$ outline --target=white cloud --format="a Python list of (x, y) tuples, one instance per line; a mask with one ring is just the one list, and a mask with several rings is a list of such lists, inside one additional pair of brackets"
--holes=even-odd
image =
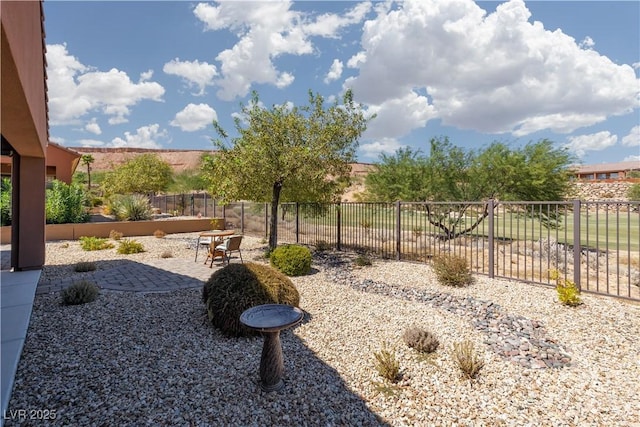
[(96, 135), (101, 135), (102, 131), (98, 123), (96, 118), (92, 118), (90, 122), (88, 122), (85, 126), (85, 130), (92, 133)]
[(79, 118), (93, 111), (101, 111), (108, 115), (113, 115), (109, 122), (122, 123), (127, 121), (126, 117), (130, 112), (129, 108), (144, 100), (162, 101), (164, 89), (161, 85), (155, 82), (144, 82), (134, 83), (125, 72), (118, 70), (114, 68), (106, 72), (93, 70), (82, 64), (74, 57), (68, 53), (66, 45), (56, 44), (47, 46), (47, 63), (49, 110), (50, 125), (77, 123)]
[(632, 155), (624, 158), (623, 161), (640, 161), (640, 155)]
[(600, 151), (615, 145), (617, 141), (617, 136), (612, 134), (608, 131), (597, 132), (599, 133), (568, 137), (569, 143), (564, 146), (579, 157), (583, 157), (587, 151)]
[(176, 114), (175, 119), (170, 122), (171, 126), (179, 127), (182, 131), (191, 132), (203, 129), (210, 125), (214, 120), (217, 121), (217, 113), (213, 108), (206, 104), (198, 104), (198, 105), (190, 103), (182, 110)]
[(623, 137), (621, 141), (622, 145), (627, 146), (634, 147), (640, 147), (640, 125), (635, 125), (630, 131), (627, 135)]
[(582, 40), (584, 41), (580, 42), (579, 46), (584, 49), (591, 49), (595, 46), (595, 42), (594, 41), (591, 37), (587, 36)]
[(62, 137), (50, 136), (49, 139), (52, 142), (63, 146), (66, 140), (63, 138)]
[(149, 70), (147, 71), (142, 73), (141, 72), (139, 81), (142, 82), (150, 80), (153, 76), (153, 70)]
[(221, 77), (216, 83), (220, 88), (216, 95), (221, 99), (228, 100), (247, 95), (253, 83), (272, 84), (279, 88), (288, 87), (294, 80), (295, 76), (289, 72), (278, 70), (272, 60), (283, 55), (306, 55), (315, 52), (309, 37), (316, 36), (338, 38), (340, 29), (361, 22), (371, 7), (369, 2), (359, 3), (342, 16), (334, 14), (324, 14), (312, 20), (301, 12), (290, 9), (293, 3), (289, 0), (276, 2), (254, 2), (249, 8), (245, 2), (222, 2), (215, 5), (200, 3), (194, 9), (195, 16), (204, 23), (207, 30), (217, 30), (228, 29), (234, 32), (239, 39), (234, 46), (219, 53), (216, 58), (221, 64), (220, 69)]
[(217, 74), (216, 66), (206, 62), (192, 61), (181, 61), (178, 57), (163, 65), (163, 70), (166, 74), (175, 75), (183, 78), (189, 86), (197, 86), (200, 90), (194, 95), (204, 95), (206, 86), (212, 86), (214, 83), (214, 78)]
[(381, 154), (386, 154), (388, 155), (393, 154), (400, 148), (404, 147), (404, 145), (400, 144), (396, 139), (392, 138), (382, 138), (371, 143), (361, 144), (360, 147), (360, 151), (363, 157), (370, 160), (377, 160)]
[(135, 134), (131, 134), (130, 132), (125, 132), (124, 138), (117, 137), (112, 140), (110, 145), (114, 147), (130, 147), (156, 149), (161, 148), (161, 145), (156, 141), (166, 138), (167, 134), (166, 130), (159, 130), (159, 124), (153, 124), (151, 125), (145, 126), (138, 128)]
[(363, 137), (366, 138), (384, 138), (389, 136), (400, 137), (406, 135), (413, 129), (424, 127), (428, 121), (436, 116), (435, 110), (426, 97), (421, 96), (410, 90), (409, 92), (395, 99), (391, 99), (379, 105), (370, 105), (367, 111), (368, 115), (376, 114), (376, 117), (370, 121)]
[[(351, 67), (359, 67), (359, 74), (346, 80), (344, 88), (353, 88), (357, 101), (383, 108), (387, 102), (395, 102), (411, 90), (427, 93), (436, 116), (446, 125), (488, 133), (511, 133), (520, 137), (544, 129), (565, 133), (606, 120), (609, 116), (626, 114), (639, 106), (639, 82), (631, 65), (618, 65), (591, 49), (584, 49), (560, 30), (547, 31), (541, 22), (529, 22), (531, 14), (522, 0), (513, 0), (499, 5), (494, 13), (488, 14), (481, 8), (482, 4), (467, 0), (407, 0), (387, 9), (380, 6), (377, 18), (365, 22), (361, 43), (362, 49), (346, 63)], [(397, 136), (389, 132), (388, 137)]]
[(362, 2), (355, 6), (343, 16), (329, 13), (318, 16), (314, 22), (311, 22), (304, 25), (304, 32), (309, 35), (320, 36), (328, 38), (337, 38), (337, 35), (340, 29), (344, 27), (362, 22), (362, 21), (371, 9), (371, 2)]
[(326, 76), (324, 80), (325, 83), (327, 84), (331, 82), (340, 78), (342, 74), (343, 70), (343, 64), (340, 60), (336, 59), (334, 59), (329, 71)]

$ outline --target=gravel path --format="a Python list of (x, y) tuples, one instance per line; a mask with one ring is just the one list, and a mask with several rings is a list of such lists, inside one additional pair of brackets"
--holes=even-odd
[[(453, 425), (640, 426), (640, 305), (628, 302), (584, 294), (585, 304), (574, 309), (559, 305), (553, 289), (477, 276), (476, 284), (463, 289), (438, 286), (428, 265), (377, 260), (372, 267), (353, 268), (348, 254), (325, 253), (314, 257), (314, 274), (292, 279), (301, 293), (301, 307), (309, 314), (305, 322), (282, 334), (286, 387), (278, 393), (261, 393), (257, 382), (262, 339), (226, 339), (207, 323), (198, 288), (163, 293), (103, 292), (94, 303), (62, 308), (57, 292), (37, 296), (9, 410), (55, 410), (54, 425), (235, 425), (384, 425), (403, 426)], [(92, 257), (107, 258), (117, 264), (118, 254), (80, 252), (73, 241), (47, 244), (47, 261), (42, 280), (50, 284), (69, 274), (69, 265)], [(164, 239), (140, 238), (148, 252), (134, 256), (137, 262), (156, 262), (166, 249), (193, 265), (192, 235), (174, 235)], [(471, 339), (486, 363), (476, 381), (463, 379), (450, 354), (454, 342)], [(422, 357), (402, 343), (401, 333), (412, 324), (429, 329), (439, 338), (441, 346), (431, 357)], [(398, 384), (388, 385), (376, 373), (373, 354), (386, 342), (395, 350), (403, 376)], [(256, 239), (247, 238), (243, 258), (258, 260), (261, 245)], [(41, 425), (8, 418), (4, 425)]]

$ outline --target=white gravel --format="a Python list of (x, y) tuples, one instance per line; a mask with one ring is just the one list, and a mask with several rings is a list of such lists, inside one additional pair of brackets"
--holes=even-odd
[[(492, 302), (508, 314), (538, 321), (543, 325), (547, 336), (568, 352), (572, 362), (566, 367), (550, 369), (527, 369), (501, 357), (484, 343), (486, 336), (465, 316), (420, 302), (358, 290), (335, 279), (337, 270), (315, 261), (313, 274), (293, 279), (301, 295), (301, 307), (309, 314), (306, 322), (282, 334), (286, 386), (282, 391), (268, 394), (260, 391), (258, 371), (262, 340), (225, 338), (207, 323), (199, 289), (153, 294), (103, 292), (94, 303), (69, 307), (60, 306), (58, 294), (37, 295), (9, 410), (55, 410), (55, 425), (238, 425), (379, 425), (408, 426), (452, 425), (575, 426), (640, 426), (640, 304), (583, 294), (584, 305), (573, 309), (559, 304), (554, 289), (479, 276), (471, 287), (459, 289), (438, 285), (428, 265), (377, 260), (372, 267), (356, 268), (349, 277), (353, 281), (369, 280), (430, 293), (444, 293)], [(463, 379), (450, 354), (454, 342), (471, 339), (486, 362), (477, 380)], [(100, 254), (79, 252), (73, 242), (49, 243), (44, 277), (52, 278), (70, 264)], [(423, 326), (437, 335), (442, 346), (431, 357), (423, 358), (402, 343), (401, 336), (407, 326)], [(375, 370), (373, 353), (380, 350), (385, 341), (393, 348), (401, 365), (402, 379), (398, 384), (386, 384)], [(146, 257), (155, 259), (175, 240), (175, 255), (193, 263), (193, 250), (184, 250), (184, 241), (193, 235), (175, 235), (168, 239), (140, 238), (149, 252), (137, 256), (142, 263)], [(245, 260), (259, 258), (260, 241), (247, 238)], [(19, 420), (6, 419), (5, 425), (19, 425)]]

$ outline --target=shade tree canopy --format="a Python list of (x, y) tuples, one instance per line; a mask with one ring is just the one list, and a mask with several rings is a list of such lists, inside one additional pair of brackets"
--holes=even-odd
[(102, 183), (102, 187), (106, 195), (137, 193), (143, 194), (150, 193), (154, 193), (165, 190), (172, 180), (173, 174), (171, 167), (168, 163), (162, 160), (157, 154), (150, 153), (146, 153), (135, 157), (106, 174)]
[(266, 108), (262, 106), (257, 92), (253, 91), (251, 103), (241, 106), (241, 114), (235, 118), (235, 126), (238, 136), (229, 139), (226, 131), (214, 122), (219, 138), (213, 141), (219, 152), (204, 159), (202, 168), (211, 194), (223, 201), (247, 200), (271, 203), (271, 221), (269, 233), (269, 246), (273, 249), (277, 244), (277, 209), (280, 202), (327, 202), (337, 200), (349, 183), (350, 162), (354, 161), (358, 140), (366, 128), (368, 120), (359, 104), (354, 103), (352, 91), (347, 90), (339, 103), (338, 99), (327, 107), (323, 96), (309, 91), (308, 105), (297, 106), (286, 103)]
[[(483, 149), (466, 151), (451, 144), (447, 137), (431, 139), (429, 155), (406, 148), (396, 151), (394, 156), (381, 156), (381, 160), (366, 177), (364, 199), (372, 201), (392, 201), (453, 202), (447, 207), (430, 204), (424, 204), (431, 223), (443, 231), (443, 236), (450, 238), (472, 231), (488, 214), (489, 205), (487, 201), (492, 198), (496, 207), (499, 200), (508, 201), (561, 201), (572, 193), (571, 171), (572, 157), (565, 149), (555, 148), (552, 142), (545, 139), (535, 142), (531, 142), (520, 148), (513, 148), (502, 142), (494, 142)], [(558, 211), (548, 212), (530, 209), (527, 214), (536, 215), (546, 226), (556, 226), (560, 216)], [(480, 213), (471, 225), (464, 224), (460, 221), (473, 204), (467, 202), (484, 202)], [(452, 209), (458, 212), (452, 215)]]

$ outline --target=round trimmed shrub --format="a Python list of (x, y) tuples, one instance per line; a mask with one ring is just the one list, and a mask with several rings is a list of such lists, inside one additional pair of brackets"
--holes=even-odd
[(76, 305), (88, 303), (94, 301), (97, 297), (99, 293), (99, 288), (94, 283), (85, 280), (76, 282), (63, 290), (61, 294), (62, 305)]
[(279, 270), (283, 273), (289, 276), (299, 276), (307, 274), (311, 268), (311, 262), (312, 258), (310, 250), (306, 247), (298, 245), (283, 245), (275, 248), (271, 253), (269, 257), (271, 265)]
[(284, 304), (298, 307), (300, 298), (297, 290), (289, 278), (280, 272), (268, 266), (249, 262), (242, 264), (231, 264), (215, 272), (204, 285), (202, 297), (207, 309), (208, 317), (212, 324), (224, 334), (230, 336), (251, 336), (259, 333), (246, 327), (240, 323), (239, 319), (242, 312), (252, 307), (263, 304)]

